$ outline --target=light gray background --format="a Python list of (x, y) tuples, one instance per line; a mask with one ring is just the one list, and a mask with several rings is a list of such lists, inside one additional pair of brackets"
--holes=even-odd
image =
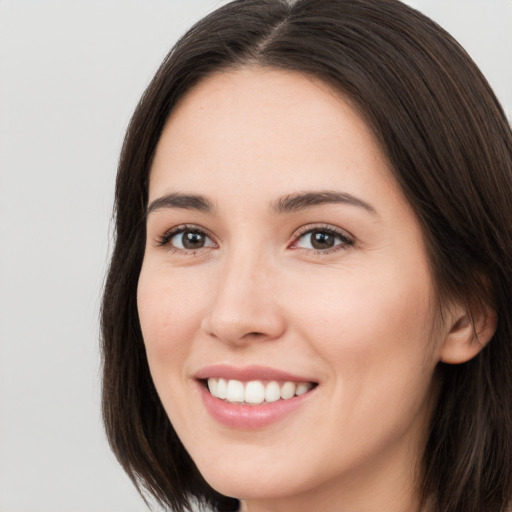
[[(222, 2), (211, 0), (122, 0), (100, 1), (0, 0), (0, 512), (140, 512), (147, 510), (110, 453), (101, 426), (99, 408), (98, 309), (109, 244), (109, 226), (115, 169), (124, 131), (137, 100), (172, 43), (191, 23)], [(484, 71), (512, 119), (512, 0), (409, 0), (411, 4), (437, 20), (462, 43)]]

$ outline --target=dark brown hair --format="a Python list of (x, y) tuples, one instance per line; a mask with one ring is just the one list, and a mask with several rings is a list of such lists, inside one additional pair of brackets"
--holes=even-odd
[(190, 499), (209, 504), (216, 510), (236, 510), (237, 500), (219, 495), (206, 484), (170, 424), (151, 380), (137, 313), (136, 289), (144, 253), (149, 172), (154, 152), (164, 125), (177, 101), (204, 77), (220, 70), (255, 65), (294, 70), (317, 77), (333, 86), (359, 109), (381, 144), (397, 180), (421, 223), (440, 300), (455, 297), (471, 305), (490, 304), (498, 314), (498, 328), (492, 340), (478, 356), (462, 365), (438, 365), (440, 391), (424, 455), (423, 491), (438, 512), (506, 512), (512, 496), (512, 135), (505, 116), (487, 82), (463, 49), (442, 29), (426, 17), (396, 0), (237, 0), (217, 10), (194, 26), (171, 50), (138, 105), (127, 132), (118, 169), (115, 204), (116, 232), (115, 245), (105, 288), (102, 313), (103, 385), (103, 415), (109, 442), (118, 459), (139, 489), (176, 511), (188, 510)]

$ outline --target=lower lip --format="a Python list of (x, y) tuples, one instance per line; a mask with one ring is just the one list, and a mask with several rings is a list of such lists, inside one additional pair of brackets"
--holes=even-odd
[(231, 428), (247, 430), (254, 430), (262, 428), (283, 419), (305, 403), (316, 388), (302, 395), (287, 399), (259, 405), (246, 405), (230, 403), (213, 396), (211, 394), (201, 382), (199, 384), (202, 400), (211, 416), (220, 423)]

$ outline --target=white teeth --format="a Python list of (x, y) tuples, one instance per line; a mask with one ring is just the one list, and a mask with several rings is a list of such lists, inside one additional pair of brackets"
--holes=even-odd
[(281, 398), (280, 393), (280, 387), (278, 383), (274, 381), (270, 381), (267, 385), (265, 389), (265, 401), (270, 403), (278, 400)]
[(209, 378), (207, 382), (210, 393), (214, 396), (218, 397), (218, 380), (213, 378)]
[(245, 402), (252, 404), (260, 404), (264, 401), (265, 397), (265, 388), (263, 384), (259, 381), (251, 381), (246, 384), (245, 389)]
[(280, 399), (286, 400), (306, 393), (313, 388), (313, 384), (309, 382), (302, 382), (298, 383), (287, 381), (280, 384), (275, 381), (271, 381), (265, 384), (261, 381), (256, 380), (244, 383), (244, 382), (232, 379), (228, 381), (220, 378), (209, 378), (207, 381), (208, 388), (211, 394), (215, 397), (226, 400), (231, 403), (244, 403), (254, 405), (274, 402)]
[(286, 382), (281, 386), (281, 390), (280, 394), (282, 399), (287, 399), (292, 398), (295, 394), (296, 388), (296, 384), (292, 382)]
[(244, 395), (244, 386), (242, 382), (235, 380), (229, 380), (227, 387), (227, 394), (226, 399), (230, 402), (236, 402), (240, 403), (244, 401), (245, 396)]
[(226, 399), (227, 397), (227, 384), (225, 380), (224, 379), (220, 379), (218, 380), (217, 389), (217, 395), (213, 395), (221, 399)]
[(311, 383), (298, 383), (296, 389), (295, 394), (298, 396), (304, 394), (309, 391), (312, 387)]

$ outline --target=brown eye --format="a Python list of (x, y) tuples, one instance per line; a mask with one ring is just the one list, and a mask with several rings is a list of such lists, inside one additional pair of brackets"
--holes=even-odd
[(353, 240), (346, 236), (333, 230), (321, 228), (312, 229), (302, 234), (297, 240), (295, 244), (296, 247), (304, 249), (309, 249), (317, 251), (327, 251), (334, 248), (347, 246), (353, 244)]
[(170, 245), (177, 249), (188, 250), (195, 250), (200, 249), (206, 247), (210, 247), (214, 245), (211, 239), (204, 233), (200, 231), (196, 230), (183, 230), (178, 233), (174, 234), (169, 241)]
[(326, 249), (334, 247), (336, 241), (335, 236), (329, 233), (320, 231), (315, 231), (310, 234), (310, 239), (312, 247), (319, 250)]

